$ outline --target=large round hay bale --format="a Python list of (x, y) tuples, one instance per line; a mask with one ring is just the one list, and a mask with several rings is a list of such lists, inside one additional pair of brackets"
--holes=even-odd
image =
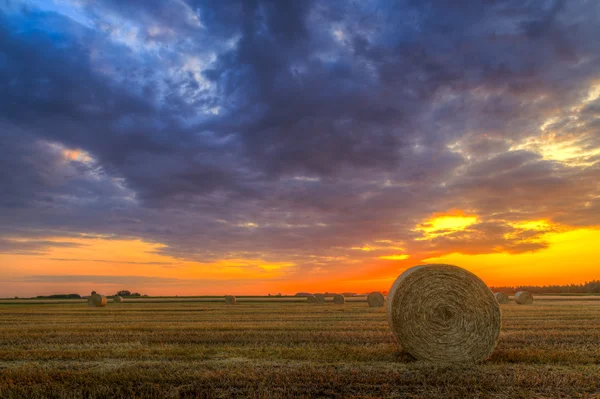
[(119, 303), (123, 302), (123, 298), (120, 296), (114, 296), (113, 298), (113, 302), (118, 303)]
[(483, 360), (489, 356), (497, 344), (501, 325), (501, 312), (493, 294), (483, 281), (471, 272), (455, 266), (449, 265), (432, 264), (410, 268), (400, 275), (390, 289), (387, 302), (387, 311), (388, 321), (394, 335), (403, 349), (417, 359), (438, 363), (471, 363)]
[(236, 302), (236, 298), (235, 296), (227, 295), (229, 296), (225, 296), (225, 303), (231, 305), (235, 304)]
[(520, 291), (515, 294), (515, 302), (520, 305), (529, 305), (533, 304), (534, 300), (534, 298), (532, 294), (526, 291)]
[(107, 304), (107, 300), (105, 296), (95, 293), (93, 293), (88, 299), (88, 306), (95, 307), (105, 307)]
[(325, 295), (323, 294), (316, 294), (314, 295), (315, 299), (315, 303), (318, 304), (324, 304), (325, 302)]
[(333, 303), (336, 304), (344, 304), (345, 302), (345, 298), (344, 296), (340, 294), (337, 294), (333, 296)]
[(306, 299), (308, 303), (312, 303), (312, 304), (316, 303), (316, 297), (313, 295), (308, 295), (307, 294)]
[(496, 300), (499, 304), (506, 304), (510, 302), (509, 296), (506, 294), (502, 292), (496, 292), (494, 295), (494, 296)]
[(381, 292), (371, 292), (367, 297), (367, 302), (370, 308), (371, 307), (383, 307), (385, 303), (385, 298)]

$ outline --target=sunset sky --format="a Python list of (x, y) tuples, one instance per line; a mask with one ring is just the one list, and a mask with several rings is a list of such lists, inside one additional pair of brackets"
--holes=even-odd
[(600, 4), (599, 0), (548, 1), (458, 1), (224, 0), (218, 1), (164, 0), (15, 0), (0, 2), (0, 297), (99, 292), (111, 294), (122, 288), (152, 295), (260, 294), (305, 291), (385, 291), (405, 268), (425, 262), (450, 263), (472, 270), (490, 285), (578, 283), (600, 278)]

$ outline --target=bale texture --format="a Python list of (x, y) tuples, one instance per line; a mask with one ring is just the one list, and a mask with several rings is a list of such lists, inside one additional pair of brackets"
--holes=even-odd
[(451, 265), (432, 264), (410, 268), (398, 277), (389, 291), (387, 303), (388, 322), (398, 342), (404, 350), (417, 359), (437, 363), (474, 363), (484, 360), (491, 354), (497, 343), (501, 325), (501, 316), (499, 306), (489, 288), (476, 276), (467, 270)]
[(517, 304), (524, 305), (529, 305), (533, 304), (534, 300), (533, 295), (530, 293), (526, 291), (520, 291), (515, 294), (515, 301)]
[(95, 307), (105, 307), (107, 304), (107, 300), (105, 296), (97, 294), (98, 293), (93, 293), (88, 299), (88, 306)]
[(343, 295), (337, 294), (333, 296), (333, 300), (334, 304), (344, 304), (345, 302), (345, 297)]
[(378, 292), (372, 292), (367, 296), (367, 300), (369, 307), (383, 307), (385, 303), (385, 298), (382, 293)]
[(113, 302), (119, 303), (123, 302), (123, 298), (120, 296), (114, 296), (113, 298)]
[(315, 303), (320, 304), (324, 304), (325, 302), (325, 295), (323, 294), (315, 294)]
[(225, 303), (231, 305), (235, 304), (236, 302), (236, 298), (235, 296), (227, 295), (229, 296), (225, 296)]
[(502, 292), (498, 292), (494, 294), (494, 296), (496, 300), (499, 304), (506, 304), (510, 302), (509, 296), (506, 294)]
[(307, 294), (306, 299), (308, 303), (312, 303), (312, 304), (316, 303), (316, 297), (313, 295), (308, 295)]

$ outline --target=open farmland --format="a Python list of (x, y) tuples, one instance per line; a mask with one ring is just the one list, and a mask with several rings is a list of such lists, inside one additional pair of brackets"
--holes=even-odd
[(442, 367), (414, 361), (398, 349), (386, 321), (385, 308), (369, 308), (365, 303), (354, 300), (342, 305), (316, 305), (290, 300), (240, 301), (232, 307), (218, 302), (144, 299), (120, 304), (109, 303), (106, 308), (88, 308), (83, 301), (3, 301), (0, 305), (0, 397), (221, 397), (242, 396), (265, 397), (315, 396), (338, 397), (600, 397), (600, 302), (595, 298), (541, 297), (533, 306), (503, 305), (503, 327), (499, 344), (491, 358), (481, 365)]

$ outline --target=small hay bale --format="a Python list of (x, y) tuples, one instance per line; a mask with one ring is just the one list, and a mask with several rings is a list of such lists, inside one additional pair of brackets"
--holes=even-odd
[(372, 292), (367, 296), (367, 300), (369, 307), (383, 307), (385, 303), (385, 298), (381, 292)]
[(316, 298), (314, 295), (308, 295), (307, 294), (306, 299), (308, 303), (313, 303), (311, 304), (317, 303)]
[(233, 305), (236, 304), (236, 297), (231, 295), (227, 295), (229, 296), (225, 296), (225, 303), (229, 305)]
[(123, 302), (123, 298), (120, 296), (114, 296), (113, 298), (113, 302), (118, 303), (119, 303)]
[(333, 296), (333, 303), (335, 304), (339, 304), (343, 305), (345, 302), (345, 298), (344, 296), (340, 294), (337, 294)]
[(88, 306), (93, 307), (105, 307), (107, 304), (107, 300), (105, 296), (103, 295), (98, 294), (94, 292), (88, 299)]
[(325, 302), (325, 295), (323, 294), (316, 294), (314, 295), (315, 299), (315, 303), (318, 304), (324, 304)]
[(387, 303), (387, 313), (388, 321), (393, 333), (401, 347), (416, 359), (442, 364), (455, 363), (474, 363), (486, 359), (496, 346), (499, 336), (501, 324), (501, 315), (499, 306), (489, 288), (474, 274), (457, 266), (433, 264), (410, 268), (400, 275), (389, 291)]
[(510, 301), (509, 296), (506, 294), (502, 292), (498, 292), (494, 294), (494, 296), (496, 300), (499, 304), (508, 304)]
[(533, 304), (534, 300), (534, 298), (532, 294), (526, 291), (520, 291), (515, 294), (515, 302), (520, 305), (529, 305)]

